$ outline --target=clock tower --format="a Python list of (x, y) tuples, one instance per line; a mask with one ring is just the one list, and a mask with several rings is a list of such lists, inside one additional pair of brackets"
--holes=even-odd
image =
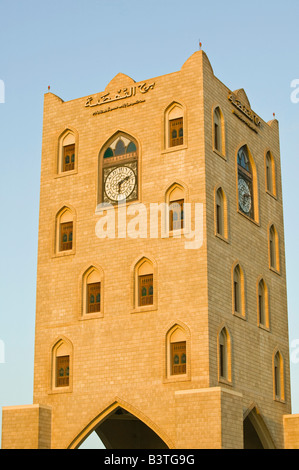
[[(231, 90), (216, 77), (206, 54), (201, 50), (190, 56), (178, 71), (138, 82), (120, 72), (102, 92), (65, 102), (51, 92), (45, 93), (42, 152), (37, 283), (33, 405), (3, 408), (2, 448), (79, 448), (92, 432), (107, 449), (299, 448), (299, 417), (291, 414), (290, 371), (281, 172), (278, 123), (276, 119), (264, 120), (255, 113), (244, 90)], [(130, 238), (128, 226), (122, 226), (122, 236), (99, 236), (96, 227), (102, 213), (119, 228), (122, 211), (126, 212), (128, 225), (139, 212), (146, 220), (142, 234)], [(159, 215), (154, 225), (151, 216), (155, 211)], [(200, 242), (192, 244), (192, 236)]]

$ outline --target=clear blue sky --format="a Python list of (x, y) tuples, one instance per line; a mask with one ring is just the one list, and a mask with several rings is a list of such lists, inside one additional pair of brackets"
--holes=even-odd
[[(38, 0), (0, 0), (0, 78), (5, 84), (5, 103), (0, 103), (0, 156), (1, 162), (0, 183), (1, 219), (0, 242), (0, 337), (5, 346), (5, 363), (0, 364), (0, 406), (32, 404), (36, 274), (43, 97), (48, 87), (65, 101), (103, 91), (106, 85), (117, 73), (122, 72), (139, 81), (179, 70), (187, 58), (196, 50), (200, 39), (213, 67), (216, 76), (232, 90), (244, 87), (255, 112), (268, 122), (275, 112), (280, 124), (287, 268), (290, 342), (299, 340), (298, 290), (298, 236), (299, 230), (297, 180), (298, 175), (299, 105), (291, 102), (291, 81), (299, 77), (299, 39), (298, 30), (299, 0), (272, 1), (266, 0), (237, 1), (163, 0), (140, 1), (132, 0), (53, 0), (49, 2)], [(299, 413), (299, 362), (291, 361), (291, 377), (293, 413)], [(293, 356), (298, 359), (293, 347)]]

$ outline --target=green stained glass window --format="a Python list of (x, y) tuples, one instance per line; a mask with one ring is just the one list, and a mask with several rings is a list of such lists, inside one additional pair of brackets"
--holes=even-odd
[(177, 355), (175, 355), (173, 360), (174, 362), (174, 364), (179, 364), (179, 356)]
[(180, 128), (179, 131), (179, 137), (183, 137), (183, 128)]
[(173, 139), (177, 138), (177, 132), (178, 131), (174, 130), (172, 132), (172, 137)]
[(142, 296), (146, 296), (147, 294), (147, 290), (144, 286), (142, 289)]
[(90, 298), (90, 303), (94, 303), (95, 301), (94, 295), (91, 295)]
[(113, 157), (114, 153), (113, 155), (113, 151), (110, 147), (108, 148), (107, 148), (104, 154), (104, 158), (108, 158)]
[(184, 364), (186, 363), (186, 354), (182, 354), (181, 359), (181, 363)]
[(153, 295), (153, 286), (150, 286), (149, 289), (149, 295)]
[(75, 156), (73, 153), (71, 157), (71, 162), (74, 163), (75, 161)]
[(67, 156), (65, 158), (65, 163), (68, 164), (70, 163), (70, 158), (71, 157)]
[(67, 234), (64, 234), (63, 237), (63, 243), (67, 242)]
[(62, 377), (64, 376), (64, 370), (65, 369), (61, 368), (59, 370), (59, 376)]
[(96, 302), (99, 303), (101, 298), (100, 294), (97, 294), (96, 298)]

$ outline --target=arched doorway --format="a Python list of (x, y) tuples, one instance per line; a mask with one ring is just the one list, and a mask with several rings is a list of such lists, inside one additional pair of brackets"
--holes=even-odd
[(247, 412), (243, 425), (243, 429), (244, 449), (274, 449), (275, 445), (268, 429), (259, 411), (256, 407), (252, 407), (251, 411)]
[(85, 435), (79, 443), (79, 436), (70, 447), (80, 448), (127, 449), (168, 449), (169, 447), (159, 435), (144, 422), (137, 417), (133, 413), (120, 406), (113, 407), (112, 411), (108, 414), (94, 426), (91, 433), (84, 433)]

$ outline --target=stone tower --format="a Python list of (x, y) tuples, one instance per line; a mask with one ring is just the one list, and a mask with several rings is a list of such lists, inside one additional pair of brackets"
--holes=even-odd
[(299, 445), (298, 416), (291, 416), (284, 235), (278, 123), (276, 119), (266, 122), (255, 114), (243, 89), (232, 91), (217, 79), (205, 53), (197, 50), (183, 65), (180, 71), (137, 83), (120, 72), (107, 86), (104, 92), (66, 102), (49, 92), (45, 94), (42, 151), (33, 405), (3, 408), (2, 448), (77, 448), (92, 431), (96, 431), (107, 448), (281, 448)]

